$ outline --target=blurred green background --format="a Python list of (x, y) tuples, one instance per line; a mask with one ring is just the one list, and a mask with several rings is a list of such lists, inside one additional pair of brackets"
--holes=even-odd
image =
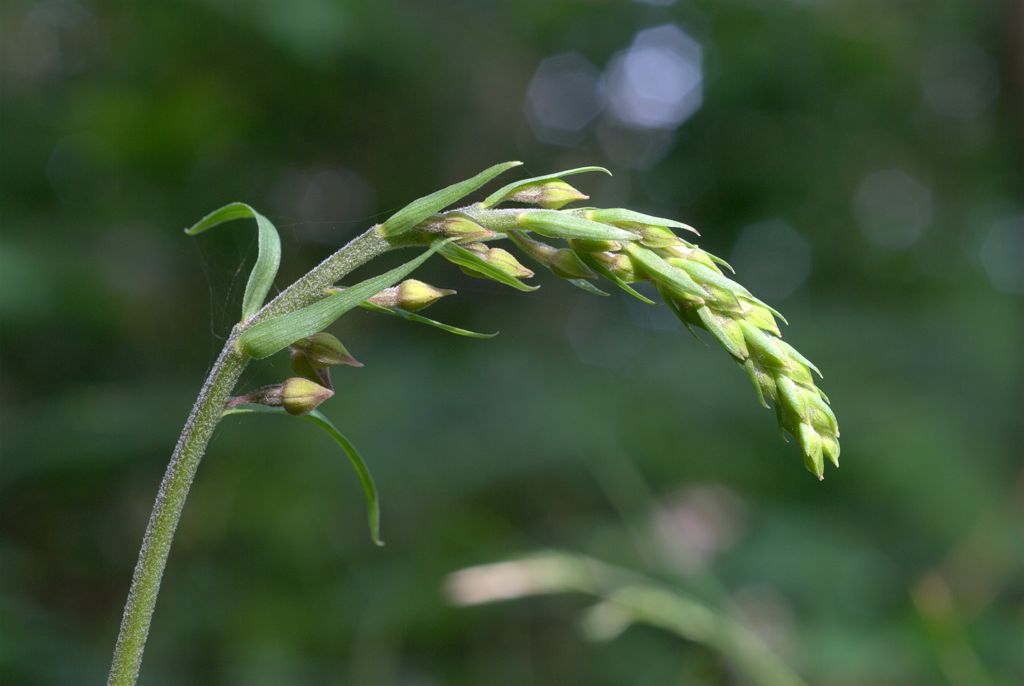
[[(337, 448), (308, 424), (277, 418), (232, 417), (219, 428), (196, 481), (173, 551), (142, 671), (146, 684), (701, 684), (770, 683), (723, 646), (643, 625), (603, 639), (586, 595), (562, 594), (461, 607), (445, 593), (446, 578), (459, 569), (558, 548), (628, 569), (758, 636), (793, 672), (776, 683), (977, 686), (1024, 683), (1024, 478), (1022, 474), (1024, 237), (1024, 3), (990, 0), (719, 0), (447, 2), (329, 0), (140, 2), (16, 0), (0, 8), (3, 63), (0, 273), (0, 450), (0, 682), (13, 685), (102, 683), (145, 521), (180, 425), (237, 311), (256, 234), (243, 223), (191, 240), (180, 229), (222, 203), (247, 200), (277, 223), (286, 252), (277, 284), (284, 286), (349, 238), (410, 200), (504, 159), (524, 159), (527, 176), (587, 163), (608, 166), (616, 176), (576, 177), (595, 202), (677, 217), (702, 229), (702, 246), (734, 262), (742, 282), (789, 316), (786, 337), (820, 366), (843, 429), (843, 467), (817, 484), (725, 353), (696, 343), (667, 312), (624, 297), (595, 299), (541, 273), (542, 290), (529, 295), (470, 278), (434, 259), (419, 276), (461, 292), (430, 310), (433, 317), (502, 335), (491, 341), (470, 340), (359, 311), (332, 328), (367, 367), (335, 374), (339, 395), (323, 409), (363, 449), (382, 491), (385, 549), (371, 546), (357, 482)], [(281, 355), (246, 372), (244, 388), (280, 379), (289, 372)]]

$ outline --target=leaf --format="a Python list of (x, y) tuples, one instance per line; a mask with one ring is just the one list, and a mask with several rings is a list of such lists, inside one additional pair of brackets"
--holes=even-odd
[(413, 312), (399, 308), (393, 308), (385, 307), (365, 300), (360, 306), (371, 311), (389, 314), (406, 320), (431, 326), (453, 334), (472, 338), (483, 339), (488, 339), (497, 336), (499, 332), (491, 333), (480, 333), (464, 329), (433, 320)]
[(273, 224), (249, 205), (236, 201), (212, 212), (195, 224), (185, 230), (186, 234), (194, 236), (225, 222), (243, 218), (252, 218), (256, 221), (258, 232), (258, 255), (248, 280), (242, 302), (242, 321), (246, 320), (261, 308), (273, 284), (281, 260), (281, 246), (279, 236)]
[(546, 175), (515, 181), (505, 186), (488, 196), (480, 205), (484, 208), (492, 207), (502, 202), (519, 191), (530, 186), (572, 175), (590, 172), (601, 172), (612, 175), (608, 169), (596, 166), (588, 166), (561, 171)]
[(610, 294), (602, 290), (590, 282), (589, 280), (581, 278), (575, 279), (567, 279), (567, 282), (591, 294), (601, 296), (608, 297)]
[(586, 214), (595, 221), (604, 222), (617, 225), (626, 224), (633, 224), (659, 226), (669, 228), (675, 228), (690, 231), (698, 235), (698, 231), (694, 228), (678, 221), (654, 216), (622, 208), (591, 209)]
[(396, 283), (413, 271), (448, 242), (442, 241), (436, 243), (413, 260), (341, 291), (335, 292), (304, 308), (256, 324), (241, 334), (236, 343), (242, 352), (255, 359), (265, 358), (283, 349), (298, 339), (312, 335), (326, 328), (343, 314), (384, 289)]
[(393, 215), (381, 225), (380, 231), (383, 236), (391, 238), (401, 235), (434, 214), (476, 190), (503, 172), (522, 163), (518, 161), (511, 161), (495, 165), (468, 179), (449, 186), (414, 201)]
[(618, 287), (634, 297), (647, 304), (656, 305), (656, 302), (646, 297), (608, 269), (592, 256), (581, 251), (576, 254), (587, 266), (614, 283)]
[(528, 210), (517, 214), (517, 225), (541, 235), (553, 238), (595, 240), (636, 241), (639, 237), (632, 232), (563, 212), (551, 210)]
[(497, 268), (483, 259), (477, 254), (454, 242), (450, 242), (440, 247), (439, 252), (446, 259), (454, 264), (477, 272), (489, 278), (521, 291), (528, 292), (537, 290), (540, 286), (531, 286)]
[[(315, 410), (301, 417), (322, 428), (345, 452), (360, 482), (365, 498), (368, 523), (371, 538), (376, 545), (383, 547), (384, 543), (380, 536), (380, 508), (379, 495), (373, 478), (363, 459), (355, 447), (335, 426), (328, 418), (318, 411)], [(222, 416), (238, 414), (272, 414), (290, 416), (281, 408), (258, 405), (248, 405), (229, 408), (223, 412)]]

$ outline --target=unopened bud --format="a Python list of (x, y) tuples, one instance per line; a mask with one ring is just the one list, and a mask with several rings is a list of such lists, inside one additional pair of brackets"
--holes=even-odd
[(465, 216), (457, 215), (445, 217), (442, 223), (440, 233), (447, 237), (454, 238), (461, 241), (478, 241), (495, 237), (497, 234), (493, 231), (484, 227)]
[(554, 180), (522, 188), (507, 199), (523, 203), (538, 205), (547, 209), (559, 209), (565, 205), (576, 201), (589, 199), (589, 197), (562, 180)]
[(334, 395), (333, 391), (305, 378), (297, 377), (288, 378), (282, 385), (281, 406), (291, 415), (301, 415), (309, 413)]
[(325, 401), (333, 396), (334, 392), (310, 379), (299, 377), (291, 377), (282, 383), (263, 387), (242, 396), (235, 397), (228, 401), (227, 406), (231, 407), (236, 405), (249, 403), (275, 407), (282, 407), (291, 415), (303, 415), (312, 411)]
[(649, 225), (642, 225), (640, 229), (641, 238), (640, 243), (645, 246), (651, 248), (667, 248), (676, 246), (686, 245), (674, 232), (665, 227)]
[(363, 367), (362, 363), (355, 359), (338, 339), (330, 333), (320, 332), (311, 336), (298, 340), (291, 345), (291, 351), (293, 359), (300, 356), (304, 358), (313, 369), (324, 368), (339, 365), (346, 365), (356, 367)]
[(637, 272), (635, 267), (629, 257), (621, 253), (603, 252), (593, 254), (594, 258), (616, 277), (627, 283), (632, 283), (641, 280), (641, 276)]
[(418, 311), (431, 305), (443, 297), (455, 294), (456, 290), (448, 289), (440, 289), (421, 281), (414, 279), (407, 279), (397, 286), (396, 293), (396, 306), (409, 311)]
[(557, 276), (568, 279), (587, 278), (595, 278), (596, 274), (589, 269), (572, 250), (564, 248), (558, 248), (541, 241), (535, 240), (519, 232), (512, 232), (508, 235), (518, 247), (533, 259), (547, 267)]
[[(525, 267), (509, 252), (500, 248), (489, 248), (483, 244), (473, 244), (466, 247), (477, 253), (483, 260), (504, 273), (515, 278), (529, 278), (534, 276), (534, 272)], [(489, 278), (478, 273), (470, 268), (461, 268), (465, 273), (477, 277)]]

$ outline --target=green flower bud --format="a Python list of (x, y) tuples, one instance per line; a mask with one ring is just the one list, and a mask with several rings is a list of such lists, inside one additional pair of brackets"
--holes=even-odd
[(553, 180), (522, 188), (508, 198), (508, 200), (529, 204), (538, 205), (547, 209), (558, 209), (572, 202), (589, 199), (589, 197), (562, 180)]
[(305, 378), (293, 377), (286, 380), (281, 386), (281, 400), (280, 404), (290, 415), (301, 415), (309, 413), (334, 395), (333, 391)]
[(320, 332), (294, 342), (290, 347), (293, 360), (300, 356), (305, 359), (311, 368), (318, 369), (339, 365), (346, 365), (356, 367), (363, 367), (362, 363), (355, 359), (338, 339), (330, 333)]
[(418, 311), (431, 305), (441, 298), (457, 292), (451, 289), (441, 289), (415, 279), (408, 279), (398, 285), (385, 289), (370, 298), (369, 302), (383, 307), (394, 308), (399, 308), (409, 311)]
[(606, 252), (599, 252), (592, 255), (593, 258), (599, 262), (614, 275), (626, 283), (633, 283), (642, 280), (643, 277), (638, 273), (632, 260), (626, 255), (620, 253)]
[(458, 240), (473, 241), (478, 241), (498, 236), (495, 232), (478, 224), (467, 217), (460, 215), (449, 215), (443, 221), (439, 233), (447, 237), (452, 237)]
[(686, 244), (672, 231), (665, 227), (649, 225), (642, 225), (639, 227), (640, 239), (640, 243), (646, 247), (658, 249), (679, 246), (683, 246)]
[(568, 279), (591, 279), (596, 278), (596, 274), (586, 266), (572, 250), (565, 248), (558, 248), (541, 241), (534, 240), (520, 232), (510, 232), (509, 237), (519, 248), (533, 259), (550, 269), (557, 276)]
[[(465, 247), (479, 254), (482, 259), (505, 274), (518, 278), (531, 278), (535, 273), (524, 266), (509, 252), (500, 248), (489, 248), (482, 244), (472, 244)], [(471, 269), (463, 268), (461, 269), (469, 275), (480, 278), (489, 278)]]
[(283, 407), (289, 414), (296, 415), (307, 414), (334, 395), (334, 391), (308, 378), (292, 377), (280, 384), (270, 385), (255, 390), (247, 394), (230, 399), (225, 406), (229, 407), (249, 403), (275, 407)]
[(426, 308), (445, 296), (453, 295), (457, 291), (450, 289), (440, 289), (421, 281), (414, 279), (408, 279), (399, 284), (396, 288), (396, 306), (407, 311), (416, 311)]

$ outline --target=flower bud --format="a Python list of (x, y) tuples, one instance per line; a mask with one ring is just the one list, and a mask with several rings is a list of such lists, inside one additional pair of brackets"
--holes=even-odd
[(510, 232), (509, 238), (526, 254), (552, 271), (557, 276), (568, 279), (589, 279), (596, 278), (596, 274), (586, 266), (572, 250), (565, 248), (558, 248), (541, 241), (534, 240), (519, 232)]
[(379, 306), (392, 308), (396, 307), (409, 311), (418, 311), (431, 305), (441, 298), (457, 292), (451, 289), (440, 289), (415, 279), (407, 279), (397, 286), (390, 287), (371, 297), (368, 301)]
[(312, 368), (317, 369), (340, 365), (346, 365), (356, 367), (363, 367), (362, 363), (355, 359), (338, 339), (330, 333), (320, 332), (294, 342), (290, 347), (293, 360), (300, 356), (304, 358)]
[(397, 286), (396, 297), (396, 306), (409, 311), (417, 311), (428, 307), (443, 297), (455, 294), (456, 290), (448, 289), (440, 289), (421, 281), (414, 279), (407, 279)]
[(507, 199), (513, 201), (530, 204), (535, 204), (547, 209), (559, 209), (565, 205), (576, 201), (589, 199), (589, 197), (562, 180), (553, 180), (522, 188)]
[(626, 283), (633, 283), (641, 280), (641, 276), (637, 272), (632, 260), (627, 256), (621, 253), (605, 252), (594, 253), (592, 256), (615, 276)]
[[(464, 246), (475, 252), (485, 261), (507, 275), (518, 278), (531, 278), (535, 273), (524, 266), (509, 252), (500, 248), (489, 248), (483, 244), (472, 244)], [(469, 275), (477, 277), (483, 276), (472, 269), (463, 268), (462, 270)]]
[(299, 377), (290, 377), (283, 383), (261, 387), (247, 394), (230, 399), (227, 403), (227, 407), (249, 403), (275, 407), (283, 407), (288, 414), (297, 415), (307, 414), (334, 395), (334, 391), (321, 385), (310, 379)]
[(281, 386), (281, 405), (290, 415), (301, 415), (309, 413), (334, 395), (333, 391), (305, 378), (293, 377), (286, 380)]
[(685, 244), (674, 232), (665, 227), (649, 225), (641, 225), (639, 231), (641, 236), (640, 243), (645, 246), (651, 248), (666, 248)]
[(467, 217), (459, 215), (446, 216), (441, 224), (440, 233), (445, 236), (467, 241), (478, 241), (497, 236), (495, 232), (478, 224)]

